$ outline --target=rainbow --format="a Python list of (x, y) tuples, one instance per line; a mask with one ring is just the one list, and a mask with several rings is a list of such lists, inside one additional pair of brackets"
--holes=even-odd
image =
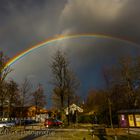
[(139, 45), (135, 43), (134, 42), (127, 39), (123, 39), (118, 37), (114, 37), (109, 35), (99, 34), (71, 34), (69, 35), (57, 35), (57, 36), (50, 39), (47, 39), (47, 40), (36, 45), (31, 47), (26, 50), (25, 50), (20, 53), (16, 55), (11, 59), (8, 61), (5, 67), (11, 66), (16, 63), (16, 62), (20, 60), (28, 54), (35, 50), (41, 48), (46, 46), (44, 45), (47, 45), (54, 42), (67, 39), (80, 38), (84, 37), (85, 39), (85, 37), (88, 38), (94, 37), (98, 38), (113, 39), (120, 41), (124, 41), (132, 44)]

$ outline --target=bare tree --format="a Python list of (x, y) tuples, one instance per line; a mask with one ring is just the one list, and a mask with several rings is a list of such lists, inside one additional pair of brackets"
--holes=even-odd
[[(54, 56), (53, 59), (51, 66), (52, 74), (53, 80), (52, 78), (52, 83), (54, 86), (53, 92), (54, 96), (53, 97), (55, 98), (55, 102), (58, 101), (57, 104), (58, 107), (60, 104), (60, 109), (63, 113), (63, 110), (66, 102), (69, 107), (70, 101), (74, 95), (75, 91), (77, 88), (79, 84), (78, 83), (76, 77), (72, 71), (69, 64), (68, 60), (65, 54), (58, 50)], [(57, 99), (59, 100), (56, 100)]]
[(10, 67), (10, 66), (7, 65), (7, 63), (9, 59), (7, 56), (6, 57), (2, 51), (0, 51), (0, 84), (4, 81), (7, 76), (12, 70)]
[(138, 102), (139, 104), (140, 102), (140, 93), (139, 95), (140, 87), (140, 59), (136, 58), (133, 58), (129, 56), (128, 56), (120, 59), (118, 64), (107, 69), (103, 71), (104, 77), (106, 83), (106, 87), (108, 88), (105, 89), (107, 94), (106, 95), (108, 99), (110, 119), (110, 122), (112, 122), (112, 118), (115, 123), (118, 121), (118, 114), (116, 113), (118, 110), (125, 109), (132, 109), (139, 108)]
[[(87, 95), (87, 98), (84, 105), (84, 111), (88, 113), (90, 115), (91, 115), (92, 120), (95, 113), (98, 117), (98, 121), (101, 123), (108, 123), (108, 104), (106, 100), (107, 100), (106, 92), (103, 90), (98, 90), (92, 89), (91, 91), (90, 89)], [(92, 122), (94, 121), (93, 119)]]
[(54, 90), (54, 94), (57, 95), (55, 96), (59, 98), (60, 102), (60, 108), (63, 109), (64, 107), (64, 101), (66, 96), (65, 91), (66, 82), (65, 84), (66, 75), (66, 71), (68, 66), (68, 64), (67, 60), (64, 54), (61, 53), (63, 52), (57, 51), (53, 58), (52, 64), (51, 67), (53, 79), (52, 80), (52, 84), (55, 86)]
[(19, 96), (20, 98), (19, 93), (19, 89), (17, 83), (12, 80), (11, 80), (6, 83), (6, 87), (7, 93), (6, 91), (7, 96), (6, 94), (6, 100), (8, 104), (8, 115), (9, 119), (11, 119), (12, 113), (16, 107), (19, 103)]
[(134, 108), (135, 101), (136, 99), (135, 92), (133, 86), (133, 79), (134, 81), (133, 77), (134, 79), (133, 74), (133, 70), (134, 66), (133, 65), (132, 58), (128, 57), (126, 58), (121, 59), (120, 66), (121, 66), (120, 70), (123, 83), (124, 83), (127, 88), (128, 92), (127, 90), (128, 96), (128, 107), (130, 108)]
[[(106, 87), (106, 95), (107, 93), (106, 98), (107, 100), (106, 101), (108, 104), (109, 113), (109, 117), (110, 123), (111, 128), (113, 128), (112, 115), (112, 104), (110, 94), (111, 96), (110, 84), (110, 80), (109, 73), (108, 69), (103, 69), (103, 76), (105, 81)], [(106, 114), (106, 118), (107, 118), (108, 114)]]
[(20, 116), (23, 117), (24, 116), (23, 111), (24, 113), (24, 109), (25, 107), (30, 105), (31, 103), (30, 104), (31, 98), (31, 89), (32, 87), (30, 82), (26, 77), (20, 87), (20, 104), (19, 105), (21, 108)]
[(4, 55), (2, 51), (0, 51), (0, 110), (1, 114), (0, 114), (3, 118), (4, 113), (3, 115), (4, 100), (5, 101), (6, 94), (4, 86), (5, 86), (5, 80), (7, 76), (11, 71), (11, 70), (10, 66), (6, 66), (7, 63), (9, 59), (8, 57)]
[(124, 90), (127, 96), (126, 99), (127, 97), (127, 103), (125, 103), (129, 106), (126, 108), (135, 108), (136, 106), (137, 97), (135, 85), (140, 85), (136, 82), (138, 81), (138, 76), (139, 72), (136, 70), (138, 70), (136, 66), (136, 63), (133, 58), (128, 56), (128, 57), (121, 58), (119, 62), (119, 65), (113, 70), (112, 71), (112, 76), (113, 82), (111, 83), (112, 85), (112, 87), (117, 87), (114, 85), (116, 85), (120, 88), (121, 86), (123, 90), (122, 91)]
[(75, 101), (73, 100), (80, 99), (76, 97), (79, 97), (75, 95), (75, 92), (79, 86), (80, 83), (79, 82), (77, 78), (76, 77), (76, 76), (72, 70), (68, 69), (66, 73), (66, 80), (65, 78), (66, 82), (66, 86), (65, 84), (66, 88), (65, 86), (66, 90), (65, 89), (67, 101), (68, 113), (68, 126), (70, 122), (70, 108), (69, 108), (71, 103)]
[(39, 109), (45, 106), (46, 104), (46, 94), (45, 96), (43, 88), (41, 84), (39, 84), (37, 90), (33, 92), (32, 96), (33, 94), (32, 99), (32, 104), (35, 105), (36, 109), (35, 112), (36, 110), (35, 114), (41, 113), (39, 111)]

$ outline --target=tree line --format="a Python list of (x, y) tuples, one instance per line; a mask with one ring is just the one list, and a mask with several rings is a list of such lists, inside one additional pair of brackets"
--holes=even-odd
[(32, 88), (32, 84), (26, 77), (20, 85), (17, 83), (12, 79), (7, 79), (8, 74), (12, 71), (11, 67), (6, 65), (9, 59), (7, 56), (6, 57), (2, 51), (0, 51), (0, 117), (1, 119), (5, 117), (10, 119), (15, 116), (15, 112), (19, 106), (20, 110), (20, 117), (23, 117), (24, 115), (24, 109), (25, 107), (34, 106), (36, 107), (36, 115), (37, 113), (37, 108), (41, 107), (40, 108), (45, 106), (46, 104), (46, 96), (44, 93), (44, 91), (42, 86), (40, 83), (38, 86), (33, 92)]
[(59, 50), (57, 50), (52, 59), (51, 65), (52, 77), (51, 84), (52, 84), (54, 88), (53, 89), (52, 96), (53, 102), (55, 106), (60, 112), (60, 119), (63, 120), (64, 120), (65, 114), (64, 110), (67, 106), (68, 108), (68, 116), (67, 114), (68, 126), (70, 122), (70, 112), (69, 108), (71, 104), (77, 102), (78, 99), (79, 101), (79, 98), (76, 93), (76, 91), (78, 88), (80, 84), (80, 83), (76, 75), (72, 69), (70, 65), (69, 59), (68, 59), (66, 54)]
[[(124, 109), (140, 109), (140, 57), (133, 57), (127, 56), (119, 59), (117, 64), (103, 68), (102, 73), (106, 86), (102, 89), (99, 90), (95, 89), (89, 89), (85, 103), (82, 105), (84, 109), (84, 113), (95, 111), (98, 119), (98, 122), (107, 124), (111, 124), (111, 120), (112, 122), (117, 124), (118, 120), (118, 116), (117, 111)], [(53, 104), (58, 111), (59, 109), (60, 117), (63, 121), (65, 115), (64, 110), (65, 108), (70, 106), (72, 103), (76, 103), (80, 102), (80, 97), (76, 94), (80, 84), (80, 82), (71, 67), (70, 61), (65, 53), (59, 50), (53, 55), (50, 66), (52, 74), (51, 77), (51, 84), (53, 85), (52, 94), (52, 98)], [(6, 80), (7, 75), (12, 71), (9, 66), (5, 67), (8, 61), (8, 57), (4, 56), (3, 52), (0, 52), (0, 112), (3, 113), (4, 106), (7, 105), (9, 114), (8, 114), (10, 118), (11, 114), (11, 110), (12, 106), (20, 106), (22, 111), (25, 106), (30, 105), (36, 105), (36, 111), (38, 107), (44, 107), (46, 104), (46, 99), (43, 88), (40, 83), (35, 91), (31, 92), (31, 84), (28, 79), (24, 79), (23, 84), (19, 85), (13, 80)], [(67, 119), (69, 124), (70, 119), (69, 113), (70, 115), (69, 109)], [(4, 114), (1, 114), (2, 117)]]
[[(0, 110), (1, 114), (0, 115), (2, 119), (4, 116), (4, 111), (5, 105), (8, 109), (8, 115), (9, 119), (14, 111), (14, 110), (11, 109), (14, 107), (20, 107), (21, 112), (21, 116), (23, 116), (24, 110), (25, 107), (33, 105), (36, 106), (36, 114), (39, 107), (44, 107), (46, 104), (46, 95), (41, 84), (39, 84), (35, 91), (32, 91), (32, 84), (26, 77), (20, 85), (13, 80), (14, 79), (7, 80), (7, 78), (8, 74), (13, 70), (9, 67), (11, 66), (6, 66), (7, 63), (9, 59), (2, 53), (4, 52), (0, 52), (1, 57), (0, 58), (0, 64), (1, 62), (0, 69)], [(70, 63), (66, 55), (66, 54), (61, 51), (57, 50), (52, 59), (50, 67), (52, 72), (52, 76), (51, 83), (53, 85), (52, 94), (52, 98), (53, 104), (58, 111), (59, 109), (60, 115), (60, 119), (62, 119), (63, 120), (65, 115), (64, 110), (67, 106), (69, 109), (69, 105), (79, 100), (79, 98), (76, 94), (76, 91), (79, 86), (79, 82), (75, 74), (71, 68)], [(69, 122), (69, 114), (68, 116), (68, 124)]]
[(140, 109), (140, 56), (135, 57), (129, 56), (124, 57), (119, 59), (117, 64), (103, 68), (102, 73), (106, 84), (105, 88), (101, 90), (97, 90), (93, 89), (89, 91), (85, 105), (85, 109), (88, 111), (94, 110), (97, 114), (99, 122), (112, 125), (110, 124), (112, 120), (114, 124), (118, 124), (118, 116), (117, 112), (120, 110), (139, 109)]

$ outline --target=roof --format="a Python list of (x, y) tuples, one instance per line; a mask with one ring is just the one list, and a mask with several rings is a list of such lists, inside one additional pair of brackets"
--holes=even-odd
[[(47, 113), (48, 112), (47, 109), (38, 107), (38, 108), (41, 114), (42, 113)], [(36, 110), (36, 106), (32, 106), (28, 108), (29, 111), (33, 111), (34, 110), (35, 111)]]
[[(69, 111), (73, 113), (73, 115), (75, 111), (82, 112), (83, 112), (83, 109), (76, 105), (77, 104), (73, 104), (69, 106)], [(66, 114), (68, 114), (68, 106), (65, 110)]]
[(84, 114), (87, 115), (91, 115), (95, 114), (95, 111), (93, 110)]
[(140, 113), (140, 109), (125, 109), (127, 110), (122, 110), (118, 111), (119, 114), (124, 113), (124, 114), (129, 113)]

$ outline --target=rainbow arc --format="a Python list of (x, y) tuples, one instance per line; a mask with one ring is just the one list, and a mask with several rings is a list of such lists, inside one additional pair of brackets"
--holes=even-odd
[(27, 55), (33, 51), (40, 48), (45, 47), (49, 44), (50, 44), (57, 41), (69, 39), (78, 38), (82, 38), (82, 37), (86, 38), (90, 37), (88, 38), (95, 38), (93, 37), (97, 38), (114, 39), (112, 40), (124, 41), (129, 43), (134, 44), (138, 46), (139, 45), (129, 40), (120, 38), (119, 37), (109, 36), (111, 35), (97, 34), (71, 34), (69, 35), (59, 35), (53, 38), (49, 39), (48, 39), (45, 41), (40, 43), (25, 50), (15, 56), (11, 59), (10, 59), (6, 65), (6, 67), (8, 66), (12, 66), (14, 64), (18, 61), (20, 60)]

